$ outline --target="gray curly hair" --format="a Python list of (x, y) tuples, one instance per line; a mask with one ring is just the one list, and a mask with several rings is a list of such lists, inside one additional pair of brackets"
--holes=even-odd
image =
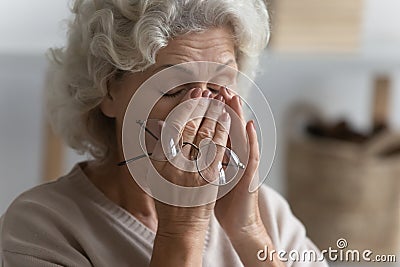
[(268, 43), (269, 35), (269, 19), (267, 10), (263, 0), (76, 0), (71, 7), (74, 17), (69, 24), (68, 39), (66, 47), (49, 49), (50, 64), (47, 76), (47, 103), (50, 120), (54, 129), (66, 142), (71, 147), (81, 153), (89, 152), (96, 159), (106, 159), (112, 151), (116, 141), (114, 120), (103, 115), (99, 107), (102, 100), (107, 94), (107, 82), (121, 72), (140, 72), (155, 63), (156, 55), (160, 48), (167, 46), (169, 39), (186, 33), (203, 31), (210, 28), (228, 25), (233, 28), (237, 61), (239, 70), (254, 78), (259, 55)]

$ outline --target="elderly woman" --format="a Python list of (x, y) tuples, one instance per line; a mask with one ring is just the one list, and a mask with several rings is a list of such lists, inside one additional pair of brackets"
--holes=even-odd
[[(52, 50), (53, 63), (49, 71), (48, 93), (50, 116), (54, 126), (72, 148), (92, 154), (93, 160), (77, 164), (70, 173), (54, 182), (39, 186), (19, 196), (3, 216), (1, 234), (1, 250), (3, 266), (227, 266), (315, 266), (325, 266), (324, 262), (293, 261), (287, 256), (290, 251), (318, 250), (307, 237), (303, 226), (292, 214), (285, 200), (270, 188), (264, 186), (249, 194), (247, 187), (257, 172), (259, 155), (256, 132), (252, 121), (242, 125), (242, 130), (248, 137), (249, 157), (240, 180), (231, 192), (215, 201), (192, 207), (180, 207), (154, 199), (137, 184), (124, 161), (122, 134), (124, 116), (130, 100), (141, 85), (156, 73), (171, 66), (187, 62), (207, 61), (217, 63), (253, 75), (259, 55), (267, 43), (269, 33), (267, 10), (262, 0), (76, 0), (73, 7), (74, 19), (69, 25), (69, 39), (65, 48)], [(206, 98), (221, 102), (242, 116), (240, 97), (222, 86), (201, 82), (162, 94), (150, 116), (162, 120), (178, 105), (186, 101)], [(221, 143), (221, 148), (229, 143), (227, 130), (215, 121), (205, 118), (193, 122), (181, 132), (183, 139), (195, 143), (207, 137)], [(171, 182), (189, 187), (205, 183), (200, 173), (179, 171), (167, 161), (153, 161), (159, 174)], [(212, 111), (219, 114), (217, 120), (228, 127), (231, 119), (226, 110), (210, 105), (202, 113)], [(191, 105), (189, 114), (199, 107)], [(279, 250), (288, 252), (278, 254)]]

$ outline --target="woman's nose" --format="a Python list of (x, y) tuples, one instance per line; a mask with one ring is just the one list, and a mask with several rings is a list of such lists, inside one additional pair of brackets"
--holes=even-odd
[(207, 83), (203, 82), (201, 83), (196, 83), (196, 87), (200, 88), (204, 91), (205, 90), (207, 90)]
[(218, 90), (210, 90), (210, 84), (203, 82), (205, 83), (197, 83), (196, 86), (197, 88), (201, 88), (203, 92), (202, 96), (204, 97), (208, 97), (213, 98), (218, 95)]

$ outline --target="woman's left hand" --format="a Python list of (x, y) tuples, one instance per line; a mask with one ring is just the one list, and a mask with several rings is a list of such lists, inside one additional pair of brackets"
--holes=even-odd
[[(249, 193), (249, 187), (253, 179), (258, 179), (259, 151), (257, 138), (257, 134), (252, 121), (244, 123), (244, 119), (241, 101), (238, 95), (231, 96), (226, 89), (222, 89), (221, 93), (225, 99), (225, 103), (236, 112), (243, 122), (241, 129), (235, 128), (235, 130), (240, 131), (243, 136), (248, 136), (248, 161), (240, 180), (230, 192), (216, 202), (215, 213), (217, 219), (230, 240), (245, 266), (265, 266), (265, 262), (262, 262), (257, 259), (257, 251), (264, 248), (265, 245), (273, 249), (273, 245), (267, 231), (261, 218), (258, 200), (258, 190)], [(271, 266), (281, 266), (279, 262), (273, 262)]]
[(226, 196), (217, 201), (215, 209), (216, 217), (228, 236), (232, 239), (241, 239), (247, 235), (259, 234), (266, 230), (261, 220), (258, 204), (258, 191), (250, 193), (248, 189), (253, 178), (258, 174), (259, 152), (256, 132), (252, 121), (248, 122), (244, 125), (244, 121), (240, 97), (236, 95), (233, 97), (225, 93), (227, 89), (222, 89), (221, 94), (225, 97), (225, 102), (238, 116), (243, 121), (242, 130), (235, 126), (235, 131), (239, 131), (238, 135), (242, 136), (245, 142), (247, 133), (249, 143), (249, 147), (247, 148), (248, 158), (246, 169), (242, 172), (240, 181), (237, 184)]

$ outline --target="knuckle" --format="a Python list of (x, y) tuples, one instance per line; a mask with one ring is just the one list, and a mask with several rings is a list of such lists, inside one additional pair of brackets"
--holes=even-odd
[(222, 159), (224, 155), (225, 151), (226, 150), (224, 145), (223, 142), (219, 142), (218, 144), (216, 141), (217, 147), (217, 155), (220, 155), (221, 160)]
[(220, 145), (216, 147), (218, 148), (216, 149), (220, 149), (221, 151), (225, 148), (219, 147), (222, 146), (226, 146), (227, 139), (223, 136), (219, 136), (221, 137), (215, 137), (213, 141), (214, 141), (215, 144)]
[(194, 121), (191, 121), (187, 122), (185, 126), (184, 131), (187, 135), (194, 136), (196, 135), (197, 130), (197, 126)]
[(202, 129), (201, 127), (197, 133), (198, 136), (202, 139), (208, 138), (212, 138), (214, 133), (214, 131), (208, 127), (202, 127)]
[(229, 124), (225, 124), (218, 122), (217, 125), (217, 131), (222, 133), (223, 134), (229, 134), (230, 126)]
[(168, 121), (169, 129), (169, 130), (180, 131), (180, 130), (182, 127), (182, 123), (178, 120), (174, 120), (176, 119), (172, 120), (169, 123)]

